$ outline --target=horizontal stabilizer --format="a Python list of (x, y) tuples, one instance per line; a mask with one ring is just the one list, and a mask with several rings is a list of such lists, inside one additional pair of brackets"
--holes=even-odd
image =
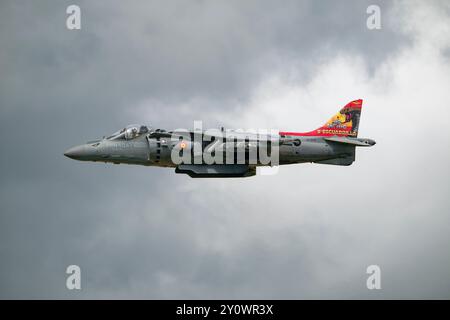
[(373, 146), (375, 143), (375, 141), (371, 139), (353, 138), (343, 137), (333, 136), (331, 137), (325, 137), (324, 140), (329, 141), (345, 144), (351, 145), (364, 147)]

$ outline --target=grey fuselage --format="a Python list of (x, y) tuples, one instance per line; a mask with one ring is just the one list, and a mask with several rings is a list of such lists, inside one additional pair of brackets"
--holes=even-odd
[[(67, 157), (78, 160), (119, 164), (131, 164), (148, 166), (169, 167), (178, 167), (172, 160), (171, 154), (176, 142), (172, 142), (169, 138), (152, 138), (147, 135), (142, 135), (130, 140), (111, 140), (105, 139), (93, 141), (88, 143), (71, 148), (64, 153)], [(349, 165), (354, 161), (355, 149), (355, 145), (351, 144), (325, 140), (324, 137), (305, 136), (301, 137), (285, 137), (295, 141), (285, 143), (281, 142), (279, 146), (279, 165), (309, 162), (342, 165)], [(355, 141), (366, 141), (368, 146), (375, 144), (371, 139), (360, 139), (354, 138)], [(258, 162), (254, 166), (265, 165)]]

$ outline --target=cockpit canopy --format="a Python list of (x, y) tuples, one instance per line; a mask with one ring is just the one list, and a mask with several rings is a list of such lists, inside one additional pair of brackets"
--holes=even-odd
[(133, 125), (129, 125), (122, 129), (114, 133), (105, 139), (112, 140), (131, 140), (141, 135), (149, 132), (149, 130), (147, 126), (143, 125), (131, 124)]

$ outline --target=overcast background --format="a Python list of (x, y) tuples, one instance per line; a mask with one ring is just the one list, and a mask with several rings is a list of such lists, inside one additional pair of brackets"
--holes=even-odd
[[(281, 298), (294, 299), (327, 298), (450, 298), (450, 202), (449, 198), (450, 158), (450, 7), (447, 1), (280, 1), (132, 1), (0, 1), (0, 298), (183, 298), (200, 299)], [(359, 135), (377, 140), (375, 147), (357, 150), (357, 161), (350, 167), (305, 164), (282, 167), (277, 175), (238, 179), (192, 179), (184, 175), (175, 175), (172, 169), (76, 162), (62, 156), (66, 148), (109, 134), (130, 123), (142, 123), (161, 128), (192, 128), (194, 120), (204, 120), (204, 127), (275, 128), (290, 131), (306, 131), (318, 127), (347, 102), (360, 98), (365, 99)], [(65, 268), (72, 263), (81, 266), (82, 291), (67, 291)], [(66, 29), (66, 7), (72, 3), (81, 6), (82, 30), (70, 31)], [(381, 290), (366, 289), (366, 267), (375, 263), (381, 267)], [(380, 5), (382, 30), (366, 29), (367, 8), (371, 3)]]

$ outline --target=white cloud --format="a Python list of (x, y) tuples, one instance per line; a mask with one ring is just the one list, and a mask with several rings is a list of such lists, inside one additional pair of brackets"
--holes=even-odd
[[(222, 180), (185, 182), (190, 186), (189, 201), (201, 203), (205, 196), (212, 197), (207, 229), (197, 230), (198, 244), (205, 251), (218, 253), (236, 262), (236, 255), (245, 254), (248, 247), (257, 243), (280, 261), (268, 263), (279, 271), (262, 269), (268, 277), (278, 278), (275, 273), (289, 270), (291, 276), (303, 279), (307, 275), (313, 280), (287, 296), (296, 292), (304, 297), (371, 296), (365, 289), (365, 266), (379, 263), (386, 277), (382, 297), (449, 297), (450, 278), (440, 279), (446, 284), (433, 288), (438, 281), (434, 271), (444, 268), (424, 261), (439, 260), (450, 268), (448, 250), (438, 250), (449, 241), (449, 202), (445, 195), (448, 188), (450, 154), (448, 150), (450, 134), (448, 101), (450, 101), (450, 61), (441, 53), (450, 43), (447, 33), (448, 21), (439, 9), (423, 4), (402, 12), (406, 15), (402, 21), (416, 20), (417, 12), (425, 12), (418, 26), (408, 27), (406, 32), (414, 36), (413, 44), (392, 55), (376, 69), (373, 76), (369, 76), (363, 59), (350, 53), (341, 54), (319, 66), (316, 74), (306, 86), (297, 84), (284, 74), (275, 71), (255, 88), (249, 103), (238, 108), (242, 113), (222, 111), (218, 116), (237, 127), (264, 127), (308, 131), (318, 126), (347, 102), (359, 98), (365, 99), (359, 134), (377, 140), (378, 144), (371, 149), (358, 149), (356, 162), (349, 168), (307, 164), (282, 167), (278, 175), (239, 180)], [(265, 296), (257, 291), (244, 291), (235, 297), (251, 298)], [(310, 269), (288, 264), (300, 263), (302, 258), (307, 259)], [(431, 40), (427, 32), (417, 31), (434, 24)], [(285, 253), (278, 257), (277, 251)]]

